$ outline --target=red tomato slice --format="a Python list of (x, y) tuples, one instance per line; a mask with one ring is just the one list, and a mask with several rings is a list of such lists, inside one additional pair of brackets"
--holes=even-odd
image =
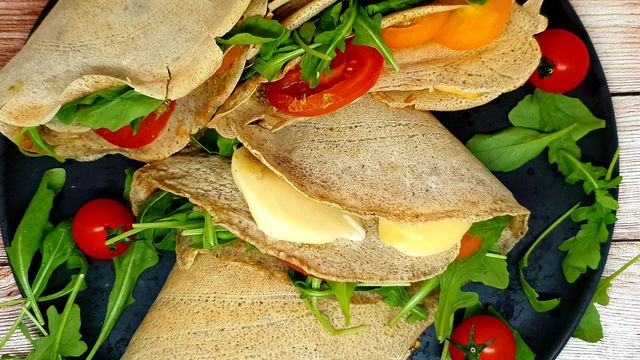
[(78, 211), (74, 217), (72, 227), (72, 233), (77, 246), (87, 255), (92, 258), (100, 260), (108, 260), (118, 256), (128, 249), (131, 244), (123, 243), (117, 243), (115, 250), (105, 245), (108, 235), (107, 229), (115, 230), (123, 228), (123, 231), (131, 230), (134, 219), (130, 211), (120, 203), (111, 199), (94, 199), (83, 205)]
[(544, 91), (555, 93), (564, 93), (573, 90), (583, 82), (588, 72), (590, 65), (590, 56), (587, 48), (580, 38), (568, 31), (560, 29), (552, 29), (543, 32), (535, 37), (538, 42), (542, 53), (542, 61), (540, 66), (530, 78), (530, 83)]
[(337, 55), (330, 64), (331, 75), (322, 74), (318, 87), (312, 89), (306, 81), (302, 80), (301, 72), (299, 66), (288, 72), (281, 80), (265, 84), (264, 89), (265, 96), (272, 105), (279, 110), (290, 115), (307, 117), (323, 115), (337, 110), (351, 103), (368, 92), (376, 82), (383, 68), (384, 60), (381, 54), (375, 49), (367, 46), (353, 45), (351, 40), (347, 40), (345, 52), (337, 51)]
[[(487, 315), (477, 315), (469, 318), (456, 327), (451, 336), (451, 343), (449, 346), (450, 353), (452, 360), (464, 360), (470, 358), (466, 356), (478, 355), (481, 360), (514, 360), (515, 358), (517, 349), (515, 339), (511, 330), (503, 321), (495, 317)], [(491, 343), (480, 351), (470, 351), (467, 355), (455, 345), (467, 345), (472, 342), (477, 346)], [(471, 338), (471, 330), (473, 326), (474, 331), (473, 338)]]
[(104, 129), (95, 130), (95, 133), (103, 138), (110, 143), (119, 147), (133, 149), (142, 147), (151, 144), (165, 128), (175, 108), (175, 101), (172, 101), (168, 107), (163, 106), (158, 110), (164, 110), (163, 112), (155, 111), (142, 120), (139, 127), (139, 131), (135, 134), (130, 126), (126, 126), (114, 132)]

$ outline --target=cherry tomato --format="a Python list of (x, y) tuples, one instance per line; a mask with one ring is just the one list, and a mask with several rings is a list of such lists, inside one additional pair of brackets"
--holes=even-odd
[(441, 12), (428, 15), (411, 23), (386, 28), (381, 31), (386, 44), (395, 49), (413, 47), (425, 43), (430, 40), (438, 33), (449, 17), (449, 12)]
[(107, 239), (108, 235), (107, 229), (114, 231), (121, 229), (125, 231), (131, 230), (134, 219), (130, 211), (124, 205), (114, 200), (101, 198), (89, 201), (80, 208), (73, 219), (72, 232), (75, 241), (78, 247), (87, 255), (92, 258), (100, 260), (107, 260), (118, 256), (128, 249), (131, 244), (123, 243), (117, 243), (115, 249), (111, 249), (104, 243)]
[(555, 93), (564, 93), (574, 89), (583, 82), (588, 72), (590, 65), (590, 56), (587, 48), (580, 38), (568, 31), (560, 29), (550, 29), (536, 36), (542, 52), (542, 60), (539, 67), (530, 78), (530, 82), (535, 86), (544, 91)]
[(96, 133), (110, 143), (123, 148), (135, 149), (145, 146), (153, 142), (159, 135), (166, 126), (175, 108), (175, 101), (173, 101), (167, 106), (162, 106), (157, 110), (149, 115), (141, 121), (138, 132), (135, 135), (131, 126), (126, 126), (114, 132), (104, 129), (95, 130)]
[(461, 51), (475, 49), (489, 44), (503, 32), (510, 17), (514, 0), (488, 0), (484, 5), (474, 4), (452, 11), (447, 20), (435, 37), (435, 41), (451, 49)]
[(305, 276), (312, 276), (299, 267), (289, 262), (278, 258), (277, 260), (281, 263), (290, 268)]
[[(452, 333), (449, 349), (452, 360), (465, 360), (465, 353), (470, 355), (474, 353), (480, 354), (480, 360), (511, 360), (515, 359), (516, 351), (516, 343), (511, 329), (502, 321), (495, 317), (487, 315), (477, 315), (469, 318), (462, 322)], [(466, 349), (464, 351), (458, 348), (458, 346), (465, 347), (471, 345), (476, 350)]]
[(280, 111), (295, 116), (301, 116), (306, 117), (327, 114), (344, 107), (365, 94), (376, 82), (383, 68), (384, 60), (377, 50), (367, 46), (353, 45), (351, 40), (347, 40), (345, 52), (337, 51), (337, 55), (330, 64), (331, 75), (322, 74), (319, 85), (312, 89), (307, 81), (303, 81), (299, 66), (288, 72), (281, 80), (265, 84), (264, 93), (269, 102)]
[(467, 233), (463, 237), (461, 241), (461, 246), (460, 251), (458, 255), (455, 260), (460, 260), (474, 253), (482, 246), (484, 239), (479, 236), (474, 236)]

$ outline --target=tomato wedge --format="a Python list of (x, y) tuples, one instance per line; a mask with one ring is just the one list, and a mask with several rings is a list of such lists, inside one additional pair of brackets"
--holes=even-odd
[(387, 45), (394, 49), (406, 48), (416, 46), (425, 43), (430, 40), (438, 33), (449, 17), (449, 12), (441, 12), (427, 15), (415, 21), (405, 25), (399, 25), (383, 29), (381, 34)]
[(452, 11), (447, 20), (433, 40), (454, 50), (462, 51), (478, 48), (489, 44), (503, 32), (510, 17), (514, 0), (488, 0), (484, 5), (474, 4)]
[(96, 129), (95, 133), (110, 143), (119, 147), (133, 149), (142, 147), (150, 144), (155, 140), (166, 126), (175, 108), (175, 101), (173, 101), (167, 106), (161, 106), (161, 108), (150, 114), (140, 122), (139, 130), (135, 135), (131, 126), (126, 126), (114, 132), (104, 129)]
[(467, 233), (463, 237), (461, 241), (461, 247), (458, 255), (455, 260), (460, 260), (465, 258), (470, 255), (474, 254), (482, 245), (484, 240), (481, 236), (474, 236)]
[(322, 74), (319, 85), (312, 89), (307, 81), (303, 81), (299, 65), (288, 72), (282, 79), (275, 82), (265, 84), (264, 93), (268, 101), (276, 108), (282, 112), (290, 115), (307, 117), (323, 115), (337, 110), (351, 103), (368, 92), (376, 82), (383, 68), (384, 60), (381, 54), (376, 49), (366, 46), (355, 45), (348, 39), (344, 52), (338, 51), (330, 66), (331, 75)]

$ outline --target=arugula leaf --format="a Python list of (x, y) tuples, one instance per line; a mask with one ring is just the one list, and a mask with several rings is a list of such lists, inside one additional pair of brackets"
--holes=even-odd
[[(350, 0), (346, 9), (340, 17), (340, 23), (333, 29), (316, 34), (314, 41), (323, 45), (315, 49), (321, 53), (332, 59), (337, 55), (336, 49), (344, 50), (346, 39), (352, 32), (354, 23), (357, 15), (357, 4), (352, 0)], [(318, 87), (321, 75), (324, 73), (330, 74), (330, 65), (331, 61), (317, 57), (307, 52), (300, 63), (302, 79), (309, 82), (311, 88)]]
[(469, 282), (481, 282), (486, 285), (505, 290), (509, 283), (509, 275), (505, 259), (486, 255), (497, 248), (497, 242), (502, 232), (507, 226), (510, 220), (509, 216), (503, 216), (474, 224), (468, 232), (472, 235), (483, 237), (484, 242), (477, 252), (463, 259), (451, 263), (443, 273), (438, 276), (440, 287), (440, 295), (439, 306), (435, 315), (435, 323), (436, 335), (439, 342), (444, 342), (446, 338), (450, 336), (453, 328), (453, 317), (457, 310), (472, 306), (480, 301), (477, 293), (461, 291), (462, 286)]
[(130, 206), (130, 196), (131, 188), (133, 181), (133, 177), (135, 173), (136, 169), (133, 167), (128, 167), (125, 171), (125, 181), (123, 193), (123, 197), (126, 203)]
[[(383, 301), (390, 306), (404, 308), (409, 303), (410, 297), (405, 287), (382, 287), (376, 291), (379, 295), (383, 297)], [(410, 308), (410, 313), (406, 320), (408, 323), (412, 324), (418, 321), (426, 320), (428, 316), (428, 309), (421, 305), (416, 305), (411, 307)]]
[[(603, 168), (594, 167), (590, 164), (585, 164), (574, 158), (570, 154), (561, 152), (566, 158), (571, 159), (566, 164), (573, 167), (573, 170), (565, 169), (569, 174), (566, 179), (571, 183), (584, 180), (583, 188), (586, 193), (595, 193), (595, 201), (593, 205), (578, 208), (572, 216), (572, 220), (577, 223), (583, 223), (575, 236), (568, 239), (559, 246), (559, 250), (567, 252), (562, 264), (563, 270), (566, 280), (570, 283), (575, 282), (581, 274), (585, 273), (588, 268), (593, 269), (597, 268), (601, 260), (600, 249), (601, 244), (606, 243), (609, 239), (609, 226), (615, 223), (617, 219), (614, 212), (619, 206), (609, 191), (620, 184), (621, 178), (611, 179), (613, 173)], [(611, 171), (617, 162), (619, 155), (618, 149), (609, 167)]]
[[(391, 327), (395, 326), (402, 318), (411, 313), (410, 317), (414, 315), (416, 311), (414, 309), (418, 308), (423, 301), (440, 283), (439, 277), (435, 277), (424, 281), (423, 282), (419, 290), (407, 301), (405, 303), (400, 311), (391, 320), (388, 325)], [(420, 312), (419, 308), (417, 312)]]
[(578, 208), (581, 204), (577, 204), (570, 209), (545, 230), (534, 242), (527, 251), (518, 264), (520, 282), (523, 288), (523, 290), (532, 308), (537, 312), (547, 312), (557, 307), (562, 299), (558, 298), (541, 301), (539, 295), (536, 291), (527, 281), (524, 275), (525, 268), (528, 267), (528, 260), (530, 255), (543, 239), (545, 238)]
[(242, 144), (235, 138), (226, 138), (217, 133), (214, 129), (206, 129), (199, 138), (192, 137), (192, 141), (199, 147), (210, 154), (215, 154), (230, 158), (238, 147), (239, 148)]
[(266, 19), (262, 16), (255, 16), (247, 19), (238, 26), (235, 27), (223, 37), (217, 38), (216, 41), (221, 44), (228, 45), (242, 45), (263, 44), (275, 41), (280, 41), (281, 39), (287, 31), (278, 21)]
[(95, 343), (86, 359), (88, 360), (92, 359), (106, 339), (122, 314), (127, 307), (135, 302), (133, 295), (134, 288), (140, 275), (146, 270), (156, 265), (159, 260), (158, 255), (153, 247), (148, 242), (140, 241), (132, 244), (130, 248), (121, 255), (113, 260), (115, 271), (115, 281), (109, 297), (107, 310), (102, 328)]
[(91, 129), (98, 129), (105, 128), (111, 131), (116, 131), (124, 127), (129, 125), (137, 119), (145, 117), (157, 109), (165, 101), (146, 96), (137, 92), (129, 86), (121, 86), (119, 87), (109, 88), (94, 92), (88, 95), (65, 104), (58, 112), (56, 116), (60, 121), (66, 124), (75, 124), (87, 127)]
[(70, 219), (61, 223), (46, 235), (41, 245), (42, 262), (33, 282), (33, 291), (36, 296), (40, 296), (44, 290), (55, 270), (63, 264), (68, 262), (73, 253), (76, 248), (72, 233), (72, 223)]
[(345, 319), (345, 326), (349, 327), (351, 323), (350, 314), (350, 300), (353, 293), (355, 289), (358, 285), (358, 283), (346, 282), (334, 282), (328, 281), (327, 284), (331, 289), (339, 304)]
[(594, 116), (584, 104), (579, 99), (570, 97), (560, 94), (555, 94), (536, 89), (533, 95), (528, 95), (509, 113), (509, 120), (514, 126), (527, 128), (541, 131), (547, 133), (556, 132), (575, 124), (579, 124), (571, 131), (571, 138), (576, 141), (580, 139), (591, 131), (605, 127), (605, 121)]
[(50, 306), (47, 311), (49, 334), (33, 342), (34, 349), (26, 359), (31, 360), (47, 359), (56, 360), (63, 356), (79, 357), (88, 349), (86, 343), (81, 340), (80, 327), (81, 323), (80, 312), (80, 307), (74, 303), (76, 297), (84, 280), (84, 274), (81, 274), (76, 280), (72, 291), (67, 301), (63, 312), (59, 314), (54, 306)]
[(640, 260), (640, 255), (637, 255), (618, 270), (606, 278), (601, 279), (589, 306), (586, 311), (581, 320), (573, 335), (575, 337), (585, 341), (594, 343), (604, 339), (603, 331), (599, 313), (595, 306), (597, 304), (604, 306), (609, 306), (609, 298), (607, 293), (611, 286), (614, 280), (631, 266)]
[(387, 64), (391, 66), (398, 72), (400, 69), (394, 58), (393, 52), (389, 46), (385, 43), (381, 32), (382, 16), (381, 14), (377, 14), (370, 18), (364, 7), (358, 7), (357, 14), (353, 27), (355, 34), (353, 44), (372, 47), (378, 50), (380, 54), (384, 57)]
[(378, 14), (385, 14), (405, 10), (418, 5), (428, 4), (431, 1), (419, 0), (386, 0), (375, 3), (367, 5), (365, 9), (368, 15), (372, 16)]
[[(268, 60), (261, 58), (256, 59), (251, 69), (255, 71), (269, 80), (273, 80), (281, 71), (284, 66), (289, 62), (301, 56), (305, 53), (304, 49), (298, 47), (286, 52), (277, 53)], [(311, 48), (316, 48), (320, 46), (320, 44), (314, 44), (309, 46)]]
[(564, 129), (551, 133), (542, 133), (536, 130), (515, 127), (511, 127), (492, 135), (482, 134), (478, 134), (468, 141), (466, 145), (473, 155), (477, 158), (491, 171), (502, 171), (507, 172), (515, 170), (522, 166), (540, 154), (552, 142), (564, 136), (574, 129), (577, 125), (573, 125)]
[(11, 246), (6, 249), (14, 273), (24, 293), (32, 307), (37, 320), (42, 324), (44, 320), (36, 302), (37, 297), (32, 289), (29, 279), (29, 270), (34, 256), (38, 250), (43, 239), (43, 234), (45, 229), (48, 224), (49, 215), (53, 205), (54, 198), (62, 188), (66, 180), (66, 173), (64, 169), (58, 168), (48, 170), (44, 173), (39, 186), (16, 230)]
[[(42, 137), (39, 130), (39, 127), (26, 127), (21, 130), (17, 142), (19, 151), (24, 155), (30, 157), (40, 157), (45, 155), (50, 156), (57, 160), (58, 162), (63, 163), (65, 162), (65, 159), (58, 155), (55, 151)], [(22, 146), (25, 136), (28, 136), (31, 141), (36, 148), (43, 152), (42, 154), (38, 153), (34, 153), (26, 150)]]

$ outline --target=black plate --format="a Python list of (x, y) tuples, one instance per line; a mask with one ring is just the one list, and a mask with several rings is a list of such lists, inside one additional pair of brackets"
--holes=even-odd
[[(546, 239), (532, 255), (527, 275), (541, 295), (562, 296), (562, 304), (550, 313), (538, 314), (532, 310), (524, 296), (517, 277), (515, 265), (538, 234), (578, 201), (590, 201), (578, 186), (569, 186), (544, 157), (540, 156), (516, 172), (496, 175), (515, 195), (520, 202), (532, 211), (529, 234), (509, 255), (511, 285), (507, 290), (501, 291), (474, 284), (468, 285), (468, 289), (478, 291), (483, 302), (495, 305), (521, 333), (540, 359), (551, 359), (556, 357), (570, 337), (594, 292), (604, 266), (610, 243), (602, 247), (603, 259), (597, 271), (590, 271), (570, 286), (566, 283), (562, 274), (561, 263), (563, 255), (557, 248), (562, 241), (575, 234), (578, 228), (570, 221), (563, 224)], [(580, 88), (569, 94), (583, 100), (596, 116), (608, 120), (606, 129), (594, 132), (580, 142), (585, 158), (598, 164), (607, 164), (617, 147), (617, 136), (611, 98), (602, 68), (585, 30), (567, 0), (547, 0), (542, 12), (550, 18), (550, 28), (564, 28), (580, 36), (588, 45), (592, 59), (590, 74)], [(56, 222), (71, 216), (87, 200), (97, 197), (121, 198), (125, 168), (142, 165), (119, 156), (109, 156), (91, 163), (68, 162), (62, 166), (68, 171), (68, 181), (57, 200), (52, 220)], [(43, 172), (47, 169), (61, 166), (50, 158), (33, 159), (22, 156), (14, 145), (2, 138), (0, 142), (1, 159), (0, 164), (0, 225), (3, 234), (12, 234), (32, 195)], [(160, 264), (142, 274), (134, 293), (136, 303), (127, 309), (96, 357), (100, 359), (114, 359), (120, 357), (136, 329), (156, 297), (175, 261), (175, 256), (166, 254), (161, 256)], [(462, 142), (468, 140), (474, 133), (494, 131), (508, 126), (507, 115), (520, 99), (534, 90), (527, 85), (511, 93), (506, 94), (487, 105), (467, 111), (435, 114)], [(81, 305), (83, 322), (81, 330), (85, 341), (92, 345), (101, 327), (109, 291), (114, 275), (111, 263), (93, 261), (88, 276), (89, 288), (80, 294), (77, 301)], [(435, 339), (434, 330), (431, 326), (421, 338), (422, 348), (413, 355), (412, 359), (439, 359), (441, 348)], [(9, 242), (10, 237), (5, 237), (5, 245)]]

